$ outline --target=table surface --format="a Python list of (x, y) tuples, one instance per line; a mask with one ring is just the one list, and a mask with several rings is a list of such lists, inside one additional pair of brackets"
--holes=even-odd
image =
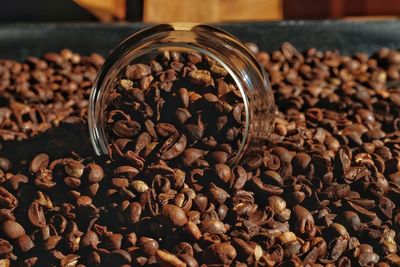
[[(336, 49), (345, 54), (352, 54), (359, 51), (371, 53), (382, 47), (400, 49), (400, 21), (383, 21), (361, 22), (335, 21), (283, 21), (281, 22), (226, 23), (215, 25), (233, 34), (243, 41), (249, 41), (257, 43), (262, 50), (271, 51), (278, 48), (282, 42), (288, 41), (292, 43), (301, 51), (312, 46), (323, 50)], [(21, 60), (31, 55), (38, 56), (50, 51), (58, 51), (64, 48), (69, 48), (76, 52), (87, 54), (95, 52), (107, 55), (109, 51), (125, 38), (148, 25), (139, 23), (108, 24), (84, 23), (82, 24), (6, 24), (0, 25), (0, 58), (4, 58)]]

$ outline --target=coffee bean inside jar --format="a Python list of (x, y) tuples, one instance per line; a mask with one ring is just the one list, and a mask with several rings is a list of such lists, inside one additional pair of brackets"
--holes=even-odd
[(125, 159), (142, 167), (160, 160), (168, 164), (189, 169), (196, 167), (207, 167), (211, 164), (233, 164), (240, 160), (249, 147), (265, 143), (273, 127), (275, 110), (273, 97), (266, 74), (250, 51), (234, 37), (216, 28), (204, 25), (184, 24), (159, 25), (133, 35), (116, 48), (106, 61), (99, 73), (92, 92), (89, 107), (89, 124), (92, 143), (97, 154), (108, 154), (114, 159)]
[(148, 60), (137, 60), (131, 63), (119, 74), (116, 86), (110, 90), (107, 105), (105, 111), (105, 126), (109, 142), (108, 151), (113, 158), (122, 157), (130, 161), (140, 161), (148, 164), (159, 159), (168, 162), (173, 162), (186, 167), (201, 166), (206, 167), (210, 164), (225, 163), (232, 161), (242, 142), (246, 124), (246, 109), (242, 94), (232, 77), (225, 68), (208, 56), (194, 51), (178, 51), (164, 50), (155, 55), (154, 59)]

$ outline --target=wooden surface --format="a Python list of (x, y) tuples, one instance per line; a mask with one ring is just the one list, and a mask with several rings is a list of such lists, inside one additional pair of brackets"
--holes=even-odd
[(282, 19), (282, 9), (281, 0), (144, 0), (143, 21), (156, 23), (165, 22), (183, 21), (202, 22), (216, 22), (227, 21), (250, 20), (275, 20)]

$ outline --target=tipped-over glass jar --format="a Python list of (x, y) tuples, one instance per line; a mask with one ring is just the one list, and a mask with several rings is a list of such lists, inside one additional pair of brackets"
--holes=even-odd
[(99, 72), (90, 97), (88, 120), (91, 140), (95, 151), (98, 155), (108, 153), (113, 158), (122, 157), (132, 162), (150, 163), (161, 159), (167, 162), (174, 162), (186, 167), (220, 163), (236, 163), (250, 146), (257, 146), (266, 141), (273, 128), (275, 105), (267, 75), (250, 51), (233, 36), (213, 26), (185, 23), (158, 25), (136, 33), (121, 43), (109, 56)]

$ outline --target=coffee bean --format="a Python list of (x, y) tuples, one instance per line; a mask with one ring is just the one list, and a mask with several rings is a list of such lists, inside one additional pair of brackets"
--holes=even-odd
[(10, 220), (14, 221), (16, 220), (14, 215), (11, 210), (5, 209), (0, 209), (0, 222), (5, 222), (3, 221)]
[(198, 262), (196, 260), (193, 256), (186, 254), (182, 254), (184, 255), (179, 255), (179, 258), (187, 265), (185, 266), (192, 267), (196, 267), (198, 266)]
[(208, 161), (212, 164), (220, 164), (227, 163), (228, 159), (228, 153), (227, 153), (223, 151), (213, 151), (209, 153), (208, 152), (207, 157)]
[(216, 178), (224, 183), (228, 183), (231, 180), (232, 176), (231, 170), (229, 166), (225, 164), (221, 163), (219, 164), (215, 164), (213, 168), (213, 176), (214, 174)]
[(146, 76), (150, 74), (151, 72), (150, 67), (146, 65), (142, 64), (135, 64), (127, 67), (125, 74), (128, 79), (135, 80), (140, 79), (144, 76)]
[(85, 247), (90, 246), (96, 247), (98, 245), (99, 241), (98, 236), (95, 232), (91, 231), (89, 231), (83, 235), (80, 240), (80, 243), (81, 247)]
[(187, 221), (187, 218), (183, 209), (175, 205), (168, 204), (162, 207), (162, 220), (166, 222), (168, 225), (173, 226), (180, 227), (184, 225)]
[(38, 227), (41, 228), (45, 226), (46, 224), (46, 219), (44, 214), (43, 209), (37, 202), (32, 202), (29, 207), (28, 212), (28, 216), (29, 220), (33, 225)]
[(129, 179), (131, 179), (135, 177), (139, 172), (139, 170), (133, 167), (125, 165), (126, 166), (121, 166), (115, 169), (114, 173), (116, 174), (114, 175), (124, 176)]
[(142, 237), (139, 241), (140, 244), (139, 245), (147, 255), (155, 255), (157, 252), (159, 248), (159, 245), (157, 241), (151, 238), (146, 237)]
[(188, 137), (188, 141), (191, 143), (197, 142), (202, 138), (204, 133), (204, 129), (201, 127), (197, 125), (193, 124), (188, 124), (183, 126), (183, 130), (187, 137)]
[(73, 254), (68, 254), (68, 255), (62, 258), (60, 263), (62, 267), (63, 266), (72, 266), (77, 264), (80, 257), (80, 256)]
[(139, 123), (135, 121), (127, 120), (123, 120), (125, 121), (120, 121), (116, 122), (113, 126), (113, 133), (118, 137), (125, 138), (134, 137), (138, 135), (140, 131), (141, 127)]
[(200, 239), (202, 236), (202, 234), (200, 230), (196, 224), (191, 221), (188, 221), (184, 228), (185, 230), (188, 234), (191, 237), (195, 240), (200, 240)]
[(184, 125), (191, 117), (192, 116), (190, 112), (187, 109), (183, 108), (177, 108), (177, 110), (175, 112), (175, 116), (176, 120), (180, 125)]
[(188, 167), (192, 165), (196, 160), (202, 157), (203, 157), (204, 153), (203, 151), (195, 148), (186, 148), (183, 152), (181, 157), (183, 165)]
[(130, 185), (133, 189), (139, 193), (143, 193), (149, 189), (148, 185), (144, 182), (139, 180), (136, 180), (132, 181)]
[(201, 229), (205, 231), (205, 232), (209, 232), (211, 234), (223, 234), (227, 231), (224, 224), (219, 219), (215, 218), (210, 218), (208, 219), (204, 219), (201, 223)]
[(183, 267), (187, 265), (183, 262), (176, 256), (170, 253), (166, 252), (162, 250), (158, 250), (156, 256), (157, 260), (157, 264), (160, 266), (164, 266), (168, 267), (172, 266), (177, 267)]
[(101, 264), (101, 256), (99, 255), (100, 254), (94, 251), (90, 251), (92, 252), (89, 252), (86, 258), (86, 259), (88, 263), (89, 264), (95, 266), (97, 266)]
[(80, 178), (82, 176), (84, 169), (85, 166), (79, 162), (74, 160), (68, 160), (65, 165), (65, 169), (66, 173), (72, 177), (76, 178)]
[(43, 249), (48, 250), (50, 250), (55, 249), (59, 242), (61, 241), (62, 237), (58, 236), (51, 236), (45, 240), (43, 244)]
[(90, 183), (96, 183), (100, 182), (103, 178), (104, 176), (104, 172), (102, 167), (97, 164), (93, 163), (89, 163), (91, 164), (86, 165), (87, 178)]
[(113, 233), (105, 238), (104, 242), (104, 246), (107, 250), (111, 251), (115, 250), (119, 250), (121, 248), (121, 244), (123, 236), (121, 234)]
[(4, 239), (0, 239), (0, 255), (2, 256), (6, 256), (12, 252), (13, 251), (13, 247), (8, 241)]
[(129, 222), (133, 224), (138, 222), (140, 218), (141, 214), (141, 207), (140, 203), (136, 202), (131, 202), (128, 208), (129, 209), (128, 214)]
[(292, 164), (295, 169), (301, 171), (299, 172), (304, 172), (308, 166), (311, 160), (311, 158), (308, 154), (302, 153), (300, 153), (298, 154), (292, 158)]
[(17, 189), (18, 191), (19, 187), (28, 182), (28, 177), (24, 175), (20, 174), (18, 174), (10, 177), (7, 181), (7, 183), (8, 187), (9, 187), (16, 191)]
[(0, 169), (4, 171), (5, 172), (7, 172), (11, 170), (12, 166), (11, 162), (6, 158), (0, 157)]
[(33, 173), (37, 173), (40, 169), (41, 168), (45, 168), (48, 166), (49, 162), (49, 158), (47, 154), (42, 153), (42, 154), (37, 155), (31, 162), (30, 167), (30, 171)]
[(194, 70), (189, 73), (189, 76), (193, 82), (200, 85), (204, 85), (209, 86), (207, 85), (212, 85), (214, 82), (211, 75), (209, 71), (205, 70)]
[(162, 153), (163, 154), (159, 157), (163, 160), (170, 160), (175, 158), (181, 154), (185, 149), (187, 144), (187, 139), (185, 135), (183, 133), (180, 137), (169, 149)]
[(217, 263), (230, 265), (237, 255), (237, 253), (235, 249), (230, 243), (226, 242), (224, 243), (220, 243), (211, 245), (206, 251), (205, 257), (207, 262), (212, 263)]
[(228, 193), (226, 191), (212, 183), (210, 186), (208, 193), (210, 201), (216, 204), (223, 204), (226, 200), (226, 199), (230, 197)]
[(268, 198), (268, 204), (274, 212), (276, 214), (280, 213), (281, 212), (286, 209), (286, 201), (280, 197), (278, 196), (272, 196)]
[(17, 238), (22, 235), (25, 235), (25, 231), (24, 229), (18, 222), (10, 220), (6, 220), (8, 221), (3, 222), (0, 227), (3, 234), (3, 235), (12, 240)]

